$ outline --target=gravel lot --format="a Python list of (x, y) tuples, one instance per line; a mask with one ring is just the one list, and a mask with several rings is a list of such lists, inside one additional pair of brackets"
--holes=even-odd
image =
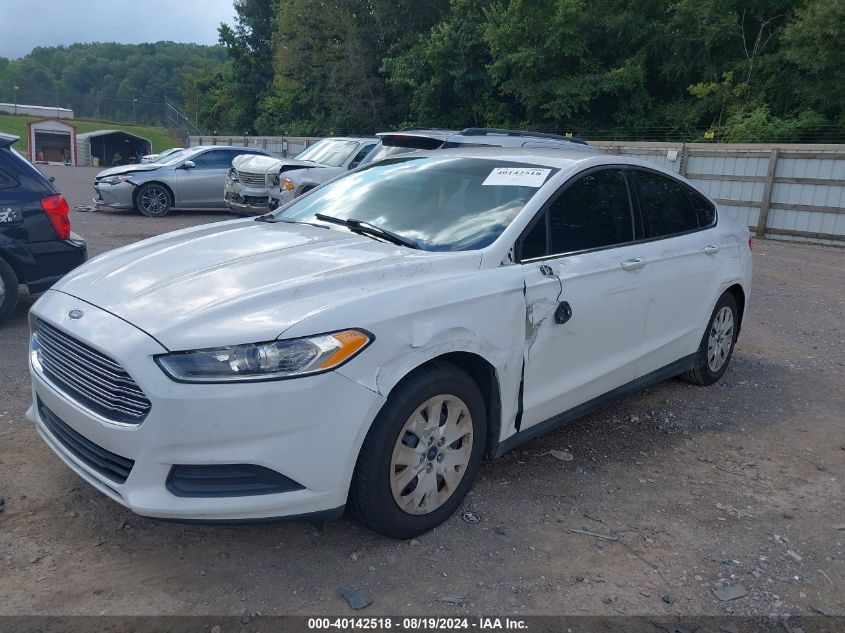
[[(481, 514), (480, 524), (463, 522), (460, 514), (435, 531), (409, 543), (385, 540), (346, 518), (319, 529), (309, 525), (190, 526), (136, 517), (88, 486), (54, 456), (23, 416), (31, 398), (26, 359), (28, 297), (11, 322), (0, 329), (0, 492), (6, 504), (0, 518), (0, 614), (352, 614), (337, 589), (354, 585), (373, 601), (362, 614), (699, 614), (845, 614), (845, 467), (845, 250), (761, 241), (755, 244), (755, 290), (731, 368), (719, 384), (704, 389), (671, 380), (596, 412), (568, 428), (548, 434), (485, 466), (464, 508)], [(92, 254), (176, 228), (228, 218), (225, 214), (178, 213), (156, 220), (125, 212), (71, 213), (75, 231), (87, 237)], [(49, 168), (72, 206), (90, 204), (93, 169)], [(744, 597), (721, 602), (714, 592), (726, 585), (742, 585)], [(569, 448), (575, 459), (559, 462), (548, 450)]]

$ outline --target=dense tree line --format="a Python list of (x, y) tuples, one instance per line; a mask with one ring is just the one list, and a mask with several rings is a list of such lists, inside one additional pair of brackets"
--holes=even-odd
[(237, 24), (219, 31), (230, 58), (220, 69), (204, 69), (189, 79), (184, 100), (200, 93), (200, 125), (217, 132), (313, 134), (367, 132), (403, 125), (463, 127), (473, 125), (506, 126), (580, 133), (589, 137), (698, 138), (708, 131), (728, 140), (839, 139), (845, 122), (845, 1), (835, 0), (426, 0), (236, 0)]
[(215, 73), (228, 58), (227, 51), (223, 46), (206, 46), (168, 42), (158, 42), (135, 45), (108, 43), (76, 44), (68, 46), (36, 48), (26, 56), (16, 60), (0, 58), (0, 101), (73, 108), (77, 117), (93, 118), (131, 123), (161, 125), (167, 124), (164, 100), (168, 99), (191, 116), (195, 115), (196, 99), (180, 103), (186, 83), (198, 73)]

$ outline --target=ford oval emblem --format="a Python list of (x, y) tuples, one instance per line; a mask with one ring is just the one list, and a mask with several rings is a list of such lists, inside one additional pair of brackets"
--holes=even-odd
[(76, 320), (80, 319), (84, 315), (83, 311), (77, 309), (73, 309), (75, 310), (71, 310), (68, 314), (68, 317), (71, 319)]

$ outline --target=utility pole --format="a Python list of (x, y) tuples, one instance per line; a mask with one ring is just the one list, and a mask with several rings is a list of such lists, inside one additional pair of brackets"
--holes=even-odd
[(132, 100), (133, 104), (133, 124), (137, 126), (136, 108), (137, 98), (133, 98)]
[(19, 89), (19, 85), (14, 85), (13, 87), (14, 99), (14, 113), (16, 116), (17, 112), (17, 93)]
[(56, 99), (56, 118), (60, 118), (59, 109), (59, 99), (58, 86), (54, 84)]

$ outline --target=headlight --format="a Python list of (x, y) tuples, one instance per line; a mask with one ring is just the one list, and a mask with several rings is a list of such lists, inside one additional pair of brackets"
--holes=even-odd
[(238, 173), (237, 175), (237, 170), (233, 167), (231, 168), (230, 168), (227, 174), (227, 179), (230, 181), (234, 182), (238, 182), (239, 180)]
[(281, 184), (282, 189), (288, 191), (295, 189), (295, 186), (293, 182), (288, 178), (284, 178)]
[(276, 174), (274, 175), (270, 175), (267, 177), (269, 182), (269, 186), (274, 187), (279, 187), (280, 185), (280, 174)]
[(347, 330), (313, 337), (205, 349), (167, 354), (155, 357), (156, 362), (173, 379), (179, 382), (204, 383), (257, 381), (289, 378), (316, 374), (337, 368), (362, 351), (373, 339), (372, 335), (361, 330)]
[(119, 175), (111, 176), (103, 178), (98, 182), (111, 185), (121, 184), (120, 183), (128, 181), (132, 178), (132, 174), (127, 174), (123, 175)]

